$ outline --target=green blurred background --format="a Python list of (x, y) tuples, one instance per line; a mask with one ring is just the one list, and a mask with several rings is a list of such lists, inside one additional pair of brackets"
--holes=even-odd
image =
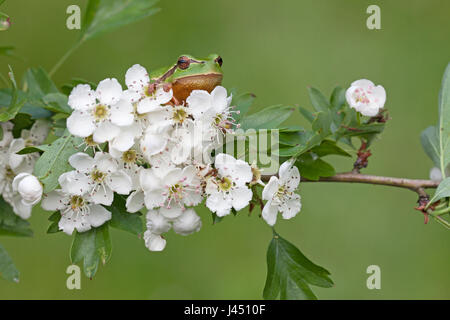
[[(88, 42), (72, 55), (54, 78), (59, 86), (74, 76), (96, 81), (109, 77), (123, 78), (128, 67), (138, 62), (150, 70), (173, 63), (181, 52), (203, 57), (212, 52), (218, 52), (224, 59), (224, 86), (256, 93), (258, 108), (278, 103), (309, 106), (306, 87), (314, 86), (329, 94), (335, 85), (347, 86), (354, 80), (367, 77), (387, 89), (387, 107), (392, 118), (389, 122), (381, 140), (372, 145), (373, 155), (366, 173), (427, 179), (432, 162), (423, 153), (419, 140), (420, 131), (437, 121), (437, 97), (444, 68), (450, 60), (450, 1), (438, 0), (417, 1), (311, 0), (294, 1), (248, 0), (201, 0), (179, 1), (172, 0), (159, 2), (160, 12), (145, 20)], [(213, 226), (209, 212), (202, 211), (203, 227), (200, 233), (185, 237), (169, 232), (167, 249), (161, 253), (150, 253), (141, 240), (122, 231), (112, 230), (113, 254), (109, 263), (100, 269), (93, 281), (82, 277), (82, 290), (69, 291), (65, 286), (71, 238), (64, 234), (46, 235), (48, 215), (36, 209), (30, 221), (35, 231), (34, 238), (0, 238), (1, 242), (11, 255), (21, 272), (21, 281), (17, 285), (0, 280), (0, 299), (165, 299), (261, 299), (266, 273), (265, 255), (272, 231), (255, 213), (250, 217), (244, 212)], [(450, 299), (450, 278), (449, 231), (433, 222), (424, 226), (422, 214), (414, 210), (416, 195), (408, 191), (377, 186), (337, 184), (302, 184), (303, 210), (295, 219), (277, 222), (277, 230), (281, 235), (296, 245), (311, 259), (329, 270), (335, 283), (332, 289), (313, 288), (320, 299)], [(14, 45), (25, 61), (1, 58), (0, 71), (6, 72), (8, 62), (20, 76), (27, 67), (40, 65), (49, 70), (78, 37), (77, 30), (68, 30), (65, 26), (67, 5), (79, 4), (84, 11), (87, 1), (62, 0), (54, 1), (15, 0), (6, 2), (1, 9), (11, 16), (13, 23), (10, 31), (0, 33), (1, 45)], [(382, 30), (372, 31), (366, 28), (366, 9), (371, 3), (381, 6)], [(366, 268), (373, 264), (381, 266), (382, 290), (368, 290)], [(338, 170), (350, 170), (352, 161), (334, 158)], [(288, 122), (306, 124), (297, 112)]]

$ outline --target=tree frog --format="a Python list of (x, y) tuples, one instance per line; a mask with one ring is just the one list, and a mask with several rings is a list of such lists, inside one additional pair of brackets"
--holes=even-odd
[(181, 55), (178, 59), (176, 63), (168, 68), (162, 68), (150, 74), (151, 81), (154, 85), (154, 89), (157, 84), (163, 83), (166, 88), (172, 88), (175, 100), (179, 103), (184, 102), (193, 90), (204, 90), (211, 92), (216, 86), (220, 85), (223, 77), (222, 69), (221, 68), (223, 61), (219, 55), (215, 54), (211, 54), (205, 59), (201, 60), (189, 55)]

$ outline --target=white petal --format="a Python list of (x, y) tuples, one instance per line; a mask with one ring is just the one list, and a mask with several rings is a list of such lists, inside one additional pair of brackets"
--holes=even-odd
[(174, 205), (172, 206), (167, 208), (165, 207), (161, 207), (159, 210), (160, 214), (166, 218), (167, 219), (175, 219), (182, 215), (182, 214), (185, 210), (185, 208), (178, 205)]
[(75, 171), (69, 171), (71, 172), (66, 172), (61, 175), (58, 179), (58, 181), (63, 191), (69, 194), (74, 195), (82, 195), (92, 190), (92, 187), (90, 183), (90, 179), (87, 175), (83, 173), (79, 173)]
[(128, 131), (123, 131), (121, 130), (119, 134), (110, 142), (111, 149), (116, 149), (117, 151), (124, 152), (130, 149), (135, 143), (135, 135), (131, 132), (127, 130)]
[(63, 209), (65, 206), (64, 201), (65, 203), (66, 198), (60, 191), (56, 190), (51, 192), (45, 196), (44, 197), (41, 203), (41, 206), (44, 210), (49, 211), (54, 211)]
[(155, 189), (157, 190), (144, 191), (145, 197), (145, 204), (147, 208), (147, 209), (151, 209), (159, 207), (164, 204), (165, 199), (166, 198), (161, 195), (164, 191), (161, 189)]
[(158, 212), (154, 210), (149, 210), (146, 216), (147, 225), (147, 229), (153, 233), (153, 234), (157, 234), (159, 235), (163, 233), (167, 232), (170, 230), (171, 226), (169, 222), (163, 215)]
[(249, 203), (252, 198), (252, 192), (249, 188), (245, 187), (239, 187), (241, 188), (236, 188), (232, 190), (231, 189), (232, 201), (232, 206), (238, 211), (246, 207)]
[(140, 65), (136, 64), (127, 70), (125, 77), (125, 81), (128, 88), (132, 90), (140, 92), (141, 91), (147, 86), (150, 81), (149, 75), (146, 69)]
[(288, 200), (280, 205), (279, 209), (284, 219), (290, 219), (296, 215), (301, 210), (301, 206), (300, 197), (298, 194), (294, 194), (291, 199)]
[(90, 224), (94, 227), (98, 227), (102, 225), (107, 221), (111, 219), (112, 215), (111, 214), (107, 209), (100, 205), (94, 204), (90, 206), (90, 211), (87, 217), (88, 220)]
[(154, 95), (157, 102), (161, 105), (163, 105), (167, 103), (172, 99), (173, 96), (173, 92), (171, 88), (169, 91), (166, 91), (162, 88), (164, 87), (161, 87), (157, 89)]
[(300, 174), (298, 168), (294, 166), (285, 171), (282, 176), (281, 173), (281, 169), (280, 172), (280, 183), (286, 186), (287, 190), (288, 191), (292, 192), (296, 190), (299, 184), (300, 180)]
[(279, 181), (277, 177), (273, 176), (272, 176), (269, 181), (265, 186), (262, 193), (262, 199), (265, 200), (271, 200), (276, 192), (277, 192), (279, 185)]
[(73, 109), (82, 111), (87, 109), (95, 105), (95, 93), (93, 92), (88, 84), (80, 84), (73, 88), (69, 96), (68, 101), (68, 105)]
[(30, 130), (30, 136), (29, 138), (34, 145), (41, 145), (47, 137), (50, 130), (50, 121), (42, 119), (38, 119), (33, 125)]
[(232, 203), (231, 199), (225, 198), (223, 194), (218, 192), (213, 192), (215, 193), (210, 194), (208, 198), (207, 197), (206, 206), (213, 212), (214, 212), (220, 217), (227, 215), (230, 213), (232, 207)]
[(144, 192), (142, 191), (133, 191), (128, 197), (126, 201), (126, 207), (128, 212), (133, 213), (137, 212), (143, 208), (145, 204), (144, 196)]
[(166, 245), (166, 240), (159, 235), (152, 234), (149, 230), (144, 233), (144, 238), (146, 247), (151, 251), (163, 251)]
[(113, 124), (120, 126), (127, 126), (132, 124), (134, 120), (134, 112), (132, 104), (128, 101), (124, 99), (122, 99), (117, 103), (110, 107), (110, 119)]
[(69, 164), (74, 168), (77, 170), (82, 172), (89, 171), (93, 168), (94, 164), (94, 159), (87, 154), (86, 153), (78, 152), (80, 153), (76, 153), (69, 157)]
[(159, 153), (163, 151), (167, 145), (168, 139), (165, 135), (161, 134), (154, 134), (147, 132), (144, 135), (143, 139), (141, 141), (141, 150), (145, 155), (146, 157), (150, 157)]
[(374, 83), (372, 81), (365, 79), (359, 79), (361, 80), (357, 80), (352, 83), (351, 86), (360, 87), (366, 89), (370, 87), (374, 87)]
[(158, 189), (158, 190), (163, 187), (163, 183), (162, 182), (155, 173), (154, 169), (144, 169), (140, 171), (140, 174), (139, 179), (141, 188), (145, 191), (148, 190), (153, 190)]
[(98, 85), (96, 91), (96, 96), (101, 104), (108, 105), (112, 105), (116, 103), (120, 100), (122, 93), (122, 88), (119, 82), (114, 78), (108, 78), (101, 81)]
[(113, 139), (120, 133), (120, 128), (115, 125), (107, 121), (103, 121), (95, 130), (93, 136), (93, 140), (98, 143), (103, 143), (107, 141), (111, 141)]
[(173, 224), (173, 228), (176, 233), (180, 234), (185, 236), (199, 231), (202, 225), (202, 223), (200, 218), (193, 209), (187, 209), (181, 216), (174, 220)]
[(228, 105), (227, 98), (227, 92), (225, 88), (221, 86), (216, 86), (212, 92), (211, 91), (212, 101), (212, 105), (216, 113), (221, 113), (226, 109)]
[(84, 111), (75, 110), (67, 119), (67, 127), (70, 133), (75, 136), (82, 137), (87, 137), (91, 135), (94, 131), (96, 127), (93, 120), (92, 116), (88, 112)]
[(113, 191), (119, 194), (123, 194), (126, 195), (130, 193), (132, 188), (132, 181), (131, 179), (124, 171), (120, 170), (109, 175), (109, 180), (108, 184)]
[(112, 205), (114, 195), (112, 190), (107, 186), (103, 187), (104, 186), (97, 186), (97, 188), (95, 192), (91, 195), (92, 201), (96, 204), (102, 204), (108, 206)]
[(275, 225), (277, 218), (278, 208), (279, 207), (275, 205), (271, 205), (271, 201), (270, 201), (266, 203), (263, 209), (262, 214), (263, 219), (271, 226)]
[(157, 111), (161, 106), (159, 102), (151, 97), (146, 97), (139, 102), (137, 106), (137, 112), (140, 114), (142, 114), (150, 112)]
[(106, 173), (107, 172), (111, 173), (117, 171), (118, 167), (117, 161), (113, 159), (111, 155), (108, 153), (97, 152), (94, 157), (95, 163), (95, 167), (102, 172)]
[(207, 91), (203, 90), (193, 90), (189, 96), (186, 100), (187, 105), (188, 105), (190, 111), (193, 115), (195, 119), (200, 118), (211, 108), (211, 105), (212, 99), (210, 95)]

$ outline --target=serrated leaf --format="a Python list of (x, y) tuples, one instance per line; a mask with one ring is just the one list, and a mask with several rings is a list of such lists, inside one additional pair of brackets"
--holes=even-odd
[(49, 93), (42, 97), (42, 101), (44, 102), (45, 106), (46, 109), (56, 113), (61, 113), (70, 114), (72, 111), (68, 104), (68, 98), (67, 96), (63, 94), (58, 92), (59, 93)]
[(108, 223), (106, 223), (100, 227), (92, 229), (82, 233), (76, 232), (73, 241), (70, 254), (72, 263), (74, 264), (79, 262), (83, 262), (83, 269), (86, 276), (92, 278), (96, 273), (100, 262), (105, 264), (110, 257), (112, 249), (111, 243), (109, 235)]
[(237, 123), (244, 117), (249, 110), (254, 101), (256, 97), (253, 93), (245, 93), (235, 96), (233, 94), (231, 105), (236, 107), (235, 110), (240, 112), (238, 113), (233, 114), (233, 117)]
[(19, 281), (19, 272), (10, 256), (9, 256), (7, 252), (1, 244), (0, 245), (0, 275), (3, 279), (14, 282), (18, 283)]
[(345, 93), (345, 89), (344, 89), (338, 85), (333, 91), (331, 96), (330, 98), (330, 102), (331, 108), (335, 110), (339, 110), (345, 103), (346, 102)]
[(448, 177), (441, 181), (433, 196), (430, 200), (428, 204), (428, 206), (433, 203), (443, 198), (450, 197), (450, 177)]
[(428, 156), (433, 162), (436, 167), (440, 168), (440, 155), (439, 134), (437, 128), (434, 126), (430, 126), (422, 132), (420, 138), (422, 146), (425, 152)]
[(300, 106), (298, 108), (300, 113), (303, 115), (306, 120), (311, 123), (313, 122), (315, 117), (313, 113), (306, 109)]
[(10, 71), (8, 74), (12, 87), (11, 99), (8, 107), (1, 107), (0, 105), (0, 122), (5, 122), (14, 118), (26, 102), (26, 99), (19, 97), (17, 85), (17, 84), (12, 70), (10, 66)]
[(240, 123), (243, 130), (252, 129), (258, 130), (259, 129), (275, 129), (279, 127), (284, 121), (288, 119), (294, 110), (294, 107), (279, 105), (268, 107), (256, 113), (247, 116), (243, 118)]
[(445, 176), (445, 169), (450, 161), (450, 64), (449, 62), (443, 76), (442, 83), (439, 95), (439, 147), (440, 163), (439, 167)]
[(314, 157), (309, 153), (306, 153), (299, 157), (296, 163), (299, 169), (301, 176), (307, 179), (312, 180), (319, 180), (320, 177), (327, 177), (335, 175), (335, 170), (331, 165), (320, 158)]
[(315, 110), (319, 112), (322, 111), (322, 112), (326, 112), (330, 109), (330, 105), (328, 101), (325, 97), (318, 89), (309, 86), (308, 91), (310, 99), (310, 100)]
[(290, 243), (274, 232), (274, 235), (267, 251), (267, 263), (268, 271), (263, 295), (264, 299), (275, 299), (279, 297), (282, 299), (316, 299), (316, 297), (309, 287), (309, 285), (313, 285), (321, 287), (330, 287), (334, 284), (329, 277), (330, 273), (325, 269), (313, 263), (302, 254), (300, 250)]
[(321, 157), (329, 155), (339, 155), (344, 156), (351, 157), (351, 155), (336, 144), (336, 142), (329, 140), (324, 140), (320, 145), (313, 148), (310, 150), (318, 156)]
[(30, 100), (39, 100), (48, 94), (53, 93), (58, 93), (58, 90), (56, 86), (50, 78), (47, 72), (41, 67), (31, 68), (26, 71), (25, 76), (25, 86), (27, 89), (26, 91)]
[(139, 235), (143, 233), (143, 224), (140, 213), (130, 213), (126, 211), (126, 203), (124, 199), (119, 195), (115, 194), (113, 202), (111, 206), (107, 208), (112, 214), (112, 218), (109, 223), (111, 227), (126, 231), (136, 235)]
[(78, 146), (82, 143), (82, 139), (71, 135), (66, 131), (64, 136), (56, 140), (51, 144), (46, 147), (47, 148), (35, 164), (34, 173), (44, 185), (44, 192), (47, 193), (57, 188), (59, 176), (63, 173), (73, 169), (68, 162), (70, 156), (79, 151)]
[(155, 0), (90, 0), (87, 7), (81, 35), (81, 41), (83, 41), (91, 39), (121, 27), (143, 19), (159, 11), (159, 9), (153, 7), (158, 2)]
[[(25, 102), (21, 109), (19, 114), (21, 113), (30, 115), (33, 119), (37, 119), (48, 118), (53, 114), (51, 112), (41, 107), (41, 104), (37, 104), (27, 100), (27, 94), (21, 90), (17, 90), (18, 100), (24, 100)], [(11, 88), (2, 88), (0, 91), (0, 107), (10, 106), (12, 99), (12, 92)]]
[(315, 117), (314, 121), (312, 123), (312, 129), (318, 133), (321, 137), (326, 137), (330, 135), (331, 133), (331, 128), (332, 120), (331, 115), (328, 110), (325, 112), (318, 112)]
[(8, 236), (29, 237), (33, 236), (33, 232), (30, 228), (30, 224), (25, 220), (16, 215), (10, 205), (0, 196), (0, 235)]

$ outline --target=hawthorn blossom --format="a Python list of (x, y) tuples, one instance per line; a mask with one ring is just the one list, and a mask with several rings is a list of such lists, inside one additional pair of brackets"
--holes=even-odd
[(13, 124), (10, 122), (2, 122), (1, 124), (0, 122), (1, 129), (3, 133), (3, 135), (1, 139), (0, 140), (0, 149), (5, 147), (8, 146), (13, 139), (12, 128), (13, 130)]
[(90, 86), (86, 84), (77, 85), (72, 91), (69, 97), (68, 104), (74, 110), (67, 120), (67, 127), (70, 133), (76, 136), (85, 138), (93, 135), (93, 140), (98, 143), (101, 143), (112, 140), (119, 135), (120, 128), (118, 127), (131, 125), (134, 119), (133, 111), (133, 107), (130, 101), (123, 96), (122, 88), (120, 84), (115, 78), (102, 80), (98, 85), (96, 91), (92, 90)]
[(262, 194), (262, 199), (267, 201), (262, 212), (262, 216), (267, 223), (272, 227), (276, 222), (278, 212), (281, 212), (284, 219), (290, 219), (296, 215), (301, 209), (300, 195), (294, 193), (298, 186), (300, 181), (300, 174), (298, 168), (294, 166), (291, 161), (286, 161), (280, 166), (278, 177), (272, 176), (264, 188)]
[(199, 204), (202, 200), (201, 187), (200, 180), (197, 174), (197, 169), (193, 166), (187, 166), (182, 169), (181, 168), (163, 169), (146, 169), (141, 171), (140, 179), (140, 183), (144, 193), (145, 204), (148, 209), (152, 209), (160, 207), (160, 213), (170, 220), (181, 215), (185, 209), (185, 206), (194, 206)]
[(71, 182), (64, 179), (60, 179), (61, 189), (55, 190), (51, 192), (43, 198), (41, 205), (44, 210), (51, 211), (60, 211), (62, 217), (58, 223), (58, 228), (70, 236), (75, 229), (79, 232), (84, 232), (89, 230), (93, 227), (98, 227), (102, 225), (107, 221), (111, 219), (111, 213), (101, 205), (93, 203), (92, 199), (89, 194), (86, 193), (81, 195), (71, 193), (67, 188)]
[(136, 94), (140, 97), (136, 109), (139, 114), (144, 114), (153, 111), (160, 110), (161, 106), (172, 100), (173, 94), (172, 89), (167, 90), (161, 85), (152, 84), (147, 70), (139, 64), (136, 64), (127, 70), (125, 77), (125, 81), (128, 89)]
[(232, 128), (235, 122), (231, 114), (235, 113), (230, 106), (232, 100), (232, 96), (227, 97), (227, 92), (225, 88), (221, 86), (217, 86), (209, 93), (204, 90), (193, 90), (190, 95), (186, 100), (188, 106), (195, 119), (201, 121), (205, 126), (205, 133), (208, 133), (211, 140), (216, 140), (220, 136), (231, 131)]
[(383, 108), (386, 101), (386, 94), (385, 90), (381, 85), (375, 86), (373, 82), (365, 79), (361, 79), (356, 81), (352, 83), (350, 88), (346, 92), (346, 99), (350, 107), (361, 113), (362, 115), (372, 117), (378, 114), (379, 110)]
[(77, 170), (64, 173), (60, 178), (67, 182), (67, 189), (71, 194), (82, 195), (88, 192), (94, 203), (108, 206), (112, 204), (115, 192), (119, 194), (129, 194), (132, 188), (132, 181), (125, 171), (119, 168), (118, 163), (112, 158), (110, 154), (99, 152), (93, 158), (84, 153), (76, 153), (69, 158), (69, 163)]
[(220, 217), (224, 216), (229, 214), (232, 208), (236, 210), (240, 210), (247, 206), (252, 198), (252, 191), (245, 185), (252, 181), (253, 174), (249, 164), (242, 160), (238, 160), (227, 154), (218, 154), (215, 158), (215, 167), (218, 173), (217, 175), (208, 178), (205, 192), (208, 194), (206, 205), (211, 211), (216, 213)]

